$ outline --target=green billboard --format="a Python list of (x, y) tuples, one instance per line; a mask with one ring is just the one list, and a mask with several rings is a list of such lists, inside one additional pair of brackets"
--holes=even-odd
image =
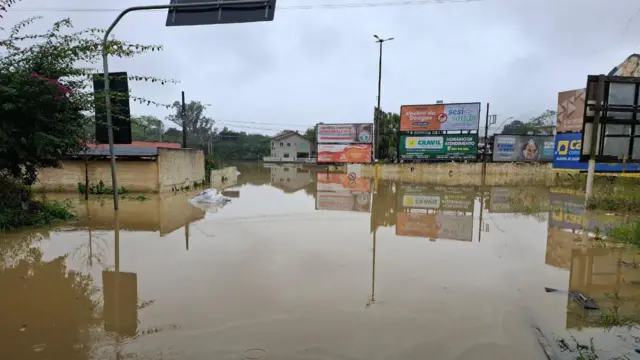
[(475, 161), (477, 157), (478, 136), (475, 134), (459, 135), (432, 135), (414, 136), (402, 135), (400, 138), (400, 158), (407, 160), (415, 159), (420, 160), (426, 159), (429, 160), (466, 160)]

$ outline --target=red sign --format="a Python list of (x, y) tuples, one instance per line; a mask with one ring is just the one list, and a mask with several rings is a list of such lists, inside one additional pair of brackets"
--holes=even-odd
[(372, 159), (372, 146), (367, 144), (353, 144), (349, 145), (335, 144), (318, 144), (318, 152), (317, 163), (371, 163)]

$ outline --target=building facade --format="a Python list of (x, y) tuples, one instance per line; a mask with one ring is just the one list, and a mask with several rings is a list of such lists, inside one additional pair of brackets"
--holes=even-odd
[(269, 162), (315, 162), (315, 152), (313, 142), (305, 137), (294, 131), (286, 131), (271, 138), (270, 151), (270, 156), (264, 158), (264, 161)]

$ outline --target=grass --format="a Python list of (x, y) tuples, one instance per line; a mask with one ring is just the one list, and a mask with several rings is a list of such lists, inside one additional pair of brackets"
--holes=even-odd
[[(640, 183), (640, 178), (629, 178), (609, 176), (596, 176), (594, 179), (592, 200), (591, 198), (586, 207), (591, 210), (599, 210), (620, 213), (640, 213), (640, 192), (636, 191)], [(575, 190), (582, 192), (586, 190), (586, 174), (564, 174), (564, 175), (556, 177), (554, 185)]]
[(631, 245), (638, 247), (640, 247), (640, 220), (628, 220), (623, 222), (614, 224), (610, 226), (607, 230), (607, 241), (615, 243)]

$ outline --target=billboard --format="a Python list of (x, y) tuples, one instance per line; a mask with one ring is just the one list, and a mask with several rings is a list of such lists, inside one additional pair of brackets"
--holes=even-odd
[(410, 105), (405, 105), (401, 106), (400, 131), (460, 131), (477, 130), (479, 125), (480, 111), (481, 103), (461, 103), (459, 104)]
[(549, 162), (553, 161), (554, 149), (554, 136), (518, 135), (496, 135), (494, 140), (493, 157), (493, 161), (500, 162)]
[[(558, 134), (555, 138), (553, 164), (554, 169), (564, 170), (587, 171), (588, 166), (587, 162), (580, 162), (581, 147), (582, 141), (582, 133), (568, 133), (566, 134)], [(596, 172), (622, 172), (622, 163), (596, 163)], [(640, 171), (640, 163), (627, 163), (625, 166), (625, 171), (633, 172)]]
[(363, 212), (371, 212), (371, 193), (353, 192), (332, 192), (318, 191), (316, 194), (316, 210), (350, 211)]
[(558, 106), (556, 130), (558, 133), (571, 132), (581, 132), (583, 123), (585, 105), (586, 89), (577, 89), (558, 93)]
[(466, 241), (472, 241), (473, 225), (473, 215), (437, 214), (398, 212), (396, 219), (396, 235), (401, 236), (406, 236), (432, 238), (437, 238)]
[(321, 173), (317, 173), (317, 187), (318, 191), (324, 191), (343, 192), (348, 191), (371, 192), (371, 187), (370, 180), (367, 178), (358, 177), (354, 179), (349, 178), (349, 174), (337, 173), (331, 173), (327, 174)]
[(477, 155), (478, 135), (441, 135), (419, 136), (408, 136), (402, 135), (400, 139), (400, 159), (418, 159), (441, 160), (454, 160), (458, 159), (473, 160), (477, 160)]
[(372, 150), (372, 146), (367, 144), (352, 144), (348, 145), (346, 144), (342, 145), (336, 144), (318, 144), (317, 149), (318, 154), (317, 159), (317, 163), (371, 163), (372, 156), (371, 152)]
[(373, 124), (369, 123), (364, 124), (323, 124), (317, 125), (317, 143), (338, 143), (342, 144), (359, 143), (365, 143), (369, 144), (372, 143), (373, 135)]
[(397, 203), (406, 209), (428, 209), (450, 211), (455, 211), (474, 212), (475, 189), (471, 188), (443, 187), (427, 187), (413, 186), (407, 187), (401, 186), (397, 192)]

